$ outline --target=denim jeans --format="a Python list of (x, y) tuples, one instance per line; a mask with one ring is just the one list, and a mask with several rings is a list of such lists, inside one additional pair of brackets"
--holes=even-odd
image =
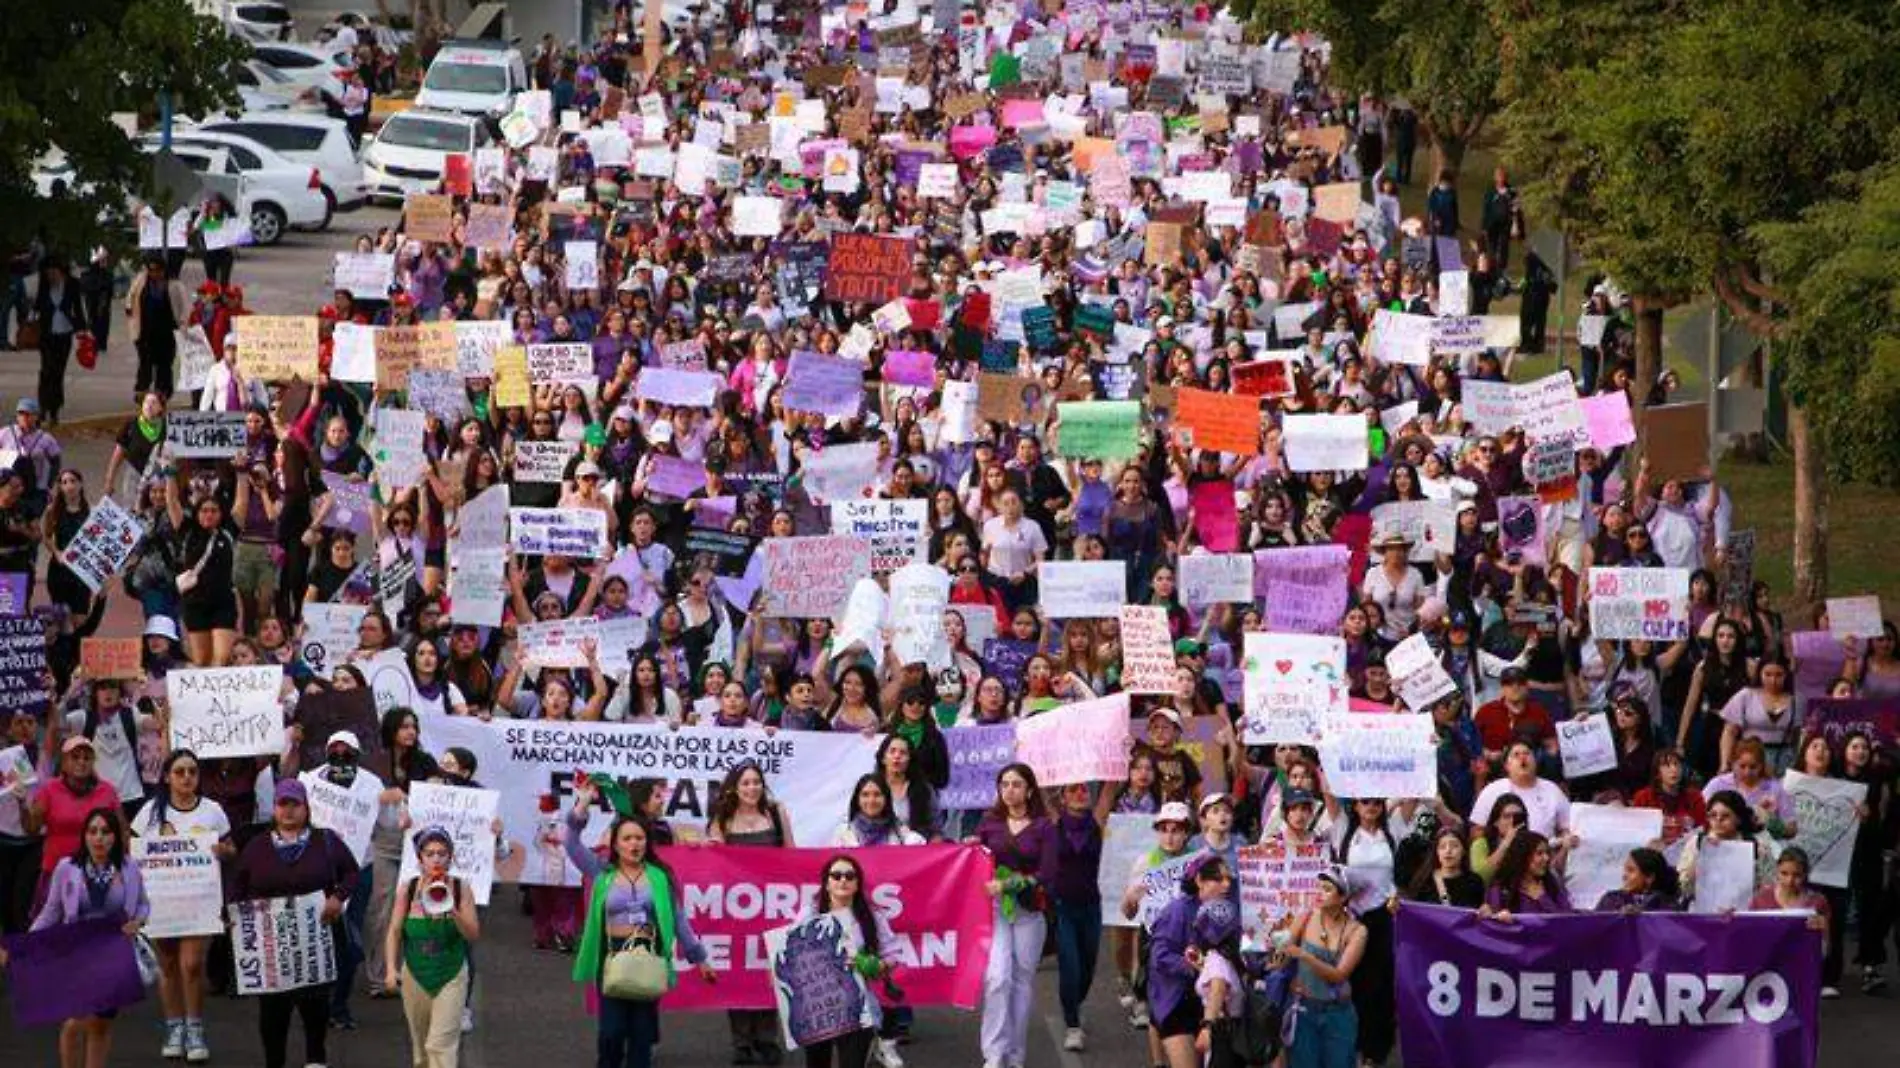
[(1357, 1014), (1350, 1000), (1337, 1002), (1304, 1002), (1299, 1012), (1292, 1044), (1288, 1055), (1287, 1068), (1352, 1068), (1356, 1061), (1358, 1021)]
[(651, 1068), (653, 1061), (653, 1048), (659, 1039), (659, 1019), (656, 1002), (604, 997), (600, 1001), (596, 1068)]
[[(364, 867), (359, 873), (358, 881), (342, 914), (338, 932), (342, 936), (337, 940), (338, 974), (331, 996), (331, 1016), (339, 1018), (349, 1018), (349, 996), (355, 977), (365, 958), (363, 944), (365, 919), (371, 892), (372, 868)], [(380, 984), (382, 977), (376, 976), (374, 981)]]
[(1071, 902), (1058, 901), (1055, 908), (1059, 979), (1059, 996), (1065, 1027), (1076, 1028), (1081, 1026), (1081, 1007), (1086, 1001), (1094, 977), (1103, 928), (1100, 901)]

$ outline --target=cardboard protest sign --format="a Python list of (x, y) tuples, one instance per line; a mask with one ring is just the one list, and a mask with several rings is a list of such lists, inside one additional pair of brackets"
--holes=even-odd
[(1017, 759), (1033, 768), (1040, 786), (1053, 787), (1079, 782), (1119, 782), (1126, 778), (1130, 743), (1129, 728), (1130, 702), (1126, 693), (1093, 700), (1064, 705), (1022, 720), (1017, 723)]
[(117, 638), (87, 637), (81, 641), (81, 665), (90, 679), (143, 679), (146, 672), (141, 662), (142, 641), (138, 638)]
[(283, 382), (299, 376), (306, 382), (315, 382), (318, 369), (318, 319), (314, 316), (265, 316), (242, 316), (234, 328), (238, 341), (238, 363), (244, 376), (257, 381)]
[(281, 754), (284, 744), (284, 720), (280, 697), (284, 672), (280, 664), (271, 666), (173, 670), (166, 675), (166, 690), (170, 705), (170, 736), (173, 749), (190, 749), (204, 759)]
[(762, 544), (765, 559), (762, 615), (786, 618), (831, 618), (841, 611), (857, 581), (871, 575), (871, 543), (857, 537), (835, 536), (772, 538)]
[(874, 574), (884, 574), (925, 559), (930, 533), (927, 501), (918, 500), (840, 500), (831, 505), (832, 533), (864, 540), (871, 546), (871, 569)]
[(788, 409), (811, 412), (839, 418), (851, 418), (860, 413), (864, 397), (864, 365), (848, 358), (829, 356), (810, 350), (798, 350), (793, 353), (788, 368), (782, 399)]
[(1706, 479), (1709, 474), (1710, 449), (1707, 405), (1704, 401), (1692, 403), (1652, 406), (1644, 411), (1645, 442), (1644, 457), (1650, 461), (1652, 485), (1659, 488), (1665, 481)]
[(785, 1049), (791, 1050), (827, 1043), (844, 1035), (874, 1027), (879, 1019), (877, 1004), (852, 962), (863, 945), (858, 927), (827, 913), (764, 933), (764, 941), (770, 965), (777, 1018), (781, 1023)]
[(1040, 606), (1049, 619), (1083, 618), (1116, 618), (1127, 599), (1127, 567), (1122, 561), (1050, 561), (1042, 562), (1038, 569)]
[(454, 843), (450, 875), (462, 881), (480, 906), (489, 905), (495, 874), (497, 835), (494, 826), (498, 819), (500, 796), (496, 790), (418, 783), (411, 786), (408, 799), (409, 827), (405, 832), (400, 882), (405, 883), (422, 875), (414, 846), (418, 831), (435, 827), (447, 831)]
[(1122, 689), (1129, 694), (1170, 694), (1174, 693), (1176, 664), (1166, 610), (1159, 606), (1124, 605), (1120, 608), (1122, 659)]
[(232, 903), (228, 908), (237, 992), (241, 995), (273, 994), (329, 983), (336, 979), (337, 967), (331, 925), (322, 918), (326, 897), (319, 890), (296, 898), (256, 899)]
[(222, 885), (219, 860), (214, 851), (218, 840), (213, 834), (153, 834), (140, 827), (141, 834), (131, 839), (131, 857), (137, 864), (150, 905), (150, 914), (142, 933), (155, 939), (223, 934), (222, 911)]
[(591, 347), (584, 343), (560, 343), (556, 344), (533, 344), (526, 346), (529, 382), (536, 384), (584, 383), (590, 386), (596, 381)]
[(1249, 632), (1243, 636), (1243, 676), (1244, 696), (1243, 740), (1246, 744), (1289, 743), (1312, 745), (1319, 739), (1326, 714), (1349, 709), (1344, 638), (1320, 635)]
[(509, 513), (511, 546), (518, 555), (556, 555), (597, 560), (605, 555), (607, 547), (607, 517), (604, 512), (591, 508), (511, 508)]
[(1258, 400), (1251, 396), (1228, 394), (1181, 387), (1177, 392), (1174, 415), (1177, 429), (1191, 433), (1191, 447), (1244, 455), (1257, 455), (1260, 451), (1260, 410)]
[(80, 532), (61, 552), (61, 563), (97, 594), (109, 580), (120, 573), (144, 536), (144, 528), (138, 520), (109, 497), (102, 497), (97, 501)]
[(902, 238), (868, 234), (842, 233), (834, 236), (825, 281), (825, 297), (835, 301), (884, 304), (903, 295), (912, 278), (911, 245)]
[(1623, 861), (1631, 850), (1663, 838), (1664, 817), (1660, 810), (1577, 802), (1572, 804), (1570, 812), (1570, 831), (1579, 839), (1564, 870), (1566, 889), (1575, 907), (1585, 910), (1594, 910), (1604, 893), (1621, 888)]
[(1059, 433), (1056, 450), (1060, 456), (1079, 459), (1125, 460), (1137, 456), (1139, 447), (1141, 407), (1138, 401), (1091, 401), (1087, 402), (1063, 402), (1058, 405)]
[(1689, 570), (1677, 568), (1617, 568), (1593, 567), (1588, 571), (1590, 616), (1592, 636), (1600, 640), (1644, 640), (1667, 643), (1689, 637)]
[(1322, 767), (1329, 787), (1340, 797), (1431, 798), (1437, 795), (1437, 745), (1432, 716), (1415, 714), (1347, 713), (1334, 713), (1325, 717), (1320, 751)]
[(413, 193), (406, 196), (404, 206), (405, 231), (411, 239), (425, 242), (448, 243), (453, 240), (452, 226), (453, 198), (446, 195)]

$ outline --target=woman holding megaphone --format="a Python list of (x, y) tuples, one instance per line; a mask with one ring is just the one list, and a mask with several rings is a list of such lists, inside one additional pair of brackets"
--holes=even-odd
[(399, 886), (386, 939), (384, 989), (397, 989), (400, 969), (400, 990), (417, 1066), (455, 1068), (458, 1060), (468, 979), (468, 946), (480, 937), (474, 892), (450, 874), (455, 848), (451, 834), (438, 826), (420, 830), (413, 838), (420, 875)]

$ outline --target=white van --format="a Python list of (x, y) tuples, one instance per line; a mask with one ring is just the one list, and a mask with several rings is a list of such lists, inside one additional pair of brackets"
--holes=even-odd
[(452, 40), (444, 43), (427, 70), (415, 103), (420, 108), (476, 115), (498, 119), (512, 111), (516, 95), (530, 88), (525, 62), (519, 50), (510, 43), (493, 40)]
[(370, 199), (402, 201), (409, 193), (434, 193), (438, 188), (450, 154), (469, 154), (492, 143), (486, 122), (474, 116), (416, 108), (392, 115), (375, 135), (366, 140), (362, 158)]

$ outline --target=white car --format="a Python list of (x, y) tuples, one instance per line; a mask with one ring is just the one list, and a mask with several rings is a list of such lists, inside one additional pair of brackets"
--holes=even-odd
[(362, 163), (358, 160), (345, 123), (321, 114), (266, 112), (205, 121), (190, 132), (230, 135), (251, 140), (297, 163), (316, 167), (322, 178), (322, 192), (334, 210), (349, 211), (361, 206), (367, 200), (367, 184)]
[(246, 60), (234, 66), (232, 73), (245, 111), (282, 111), (321, 106), (315, 89), (296, 82), (275, 68), (253, 60)]
[(293, 19), (288, 7), (275, 0), (238, 0), (228, 4), (225, 23), (233, 34), (253, 42), (287, 41), (292, 37)]
[(491, 141), (485, 120), (474, 116), (418, 109), (393, 114), (376, 134), (366, 140), (362, 157), (371, 200), (401, 200), (411, 193), (431, 193), (437, 191), (449, 154), (471, 154)]
[[(200, 173), (240, 175), (249, 204), (240, 206), (250, 218), (252, 237), (259, 246), (277, 244), (287, 228), (322, 229), (329, 227), (332, 211), (322, 192), (321, 176), (316, 167), (290, 160), (247, 138), (187, 131), (174, 133), (172, 151)], [(143, 143), (146, 151), (156, 151), (161, 140), (148, 136)]]
[(484, 116), (498, 120), (513, 108), (516, 95), (530, 88), (525, 62), (517, 48), (503, 41), (447, 41), (429, 65), (416, 100), (416, 107)]
[(290, 43), (262, 43), (253, 46), (252, 57), (255, 61), (275, 69), (296, 84), (341, 98), (344, 90), (342, 74), (353, 67), (354, 57), (349, 51), (327, 46)]

